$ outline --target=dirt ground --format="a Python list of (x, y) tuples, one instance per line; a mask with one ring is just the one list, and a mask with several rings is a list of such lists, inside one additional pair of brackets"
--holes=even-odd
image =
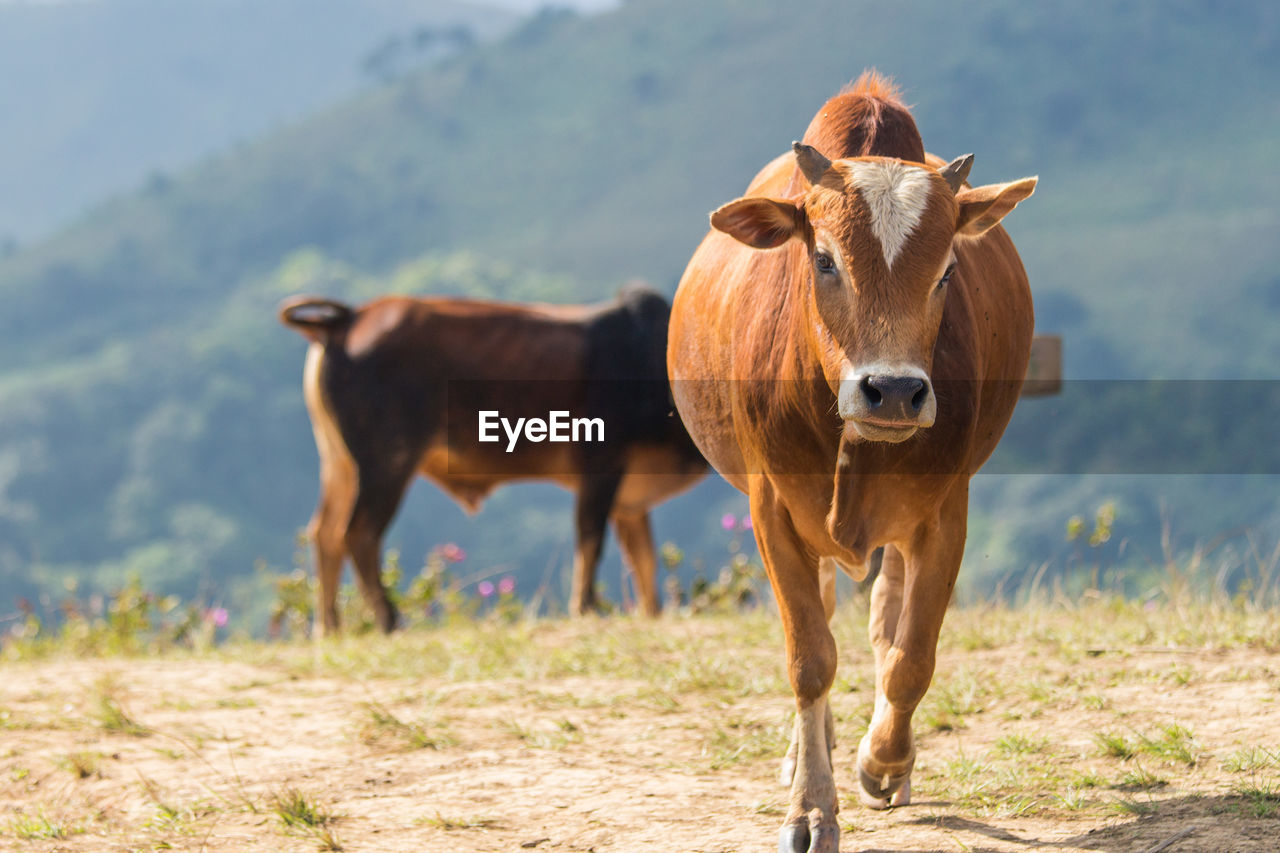
[[(69, 660), (6, 664), (0, 682), (0, 849), (40, 851), (312, 851), (773, 851), (787, 797), (774, 778), (791, 722), (791, 700), (774, 672), (764, 688), (735, 696), (718, 689), (666, 691), (644, 677), (611, 678), (597, 673), (532, 681), (523, 677), (357, 677), (330, 670), (215, 657)], [(1246, 648), (1221, 651), (1160, 650), (1053, 657), (1034, 647), (943, 651), (933, 689), (942, 697), (918, 713), (919, 750), (912, 805), (879, 814), (855, 805), (853, 754), (869, 708), (869, 656), (853, 653), (835, 690), (843, 851), (1274, 851), (1280, 848), (1280, 661), (1274, 653)], [(1107, 755), (1100, 734), (1114, 731), (1133, 743), (1175, 724), (1193, 733), (1193, 756)], [(302, 805), (292, 827), (282, 816), (291, 800)]]

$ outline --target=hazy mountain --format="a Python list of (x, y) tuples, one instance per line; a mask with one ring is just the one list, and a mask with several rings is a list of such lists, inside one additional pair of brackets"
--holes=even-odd
[[(133, 568), (174, 589), (246, 576), (256, 556), (282, 567), (314, 499), (315, 458), (297, 385), (304, 345), (274, 321), (274, 302), (299, 289), (357, 298), (388, 289), (478, 293), (516, 298), (600, 299), (637, 275), (669, 291), (706, 227), (706, 212), (739, 194), (757, 168), (799, 136), (822, 101), (869, 65), (891, 74), (905, 87), (930, 149), (945, 156), (975, 151), (974, 181), (990, 182), (1039, 173), (1040, 190), (1007, 221), (1032, 276), (1041, 330), (1064, 332), (1072, 377), (1275, 378), (1280, 336), (1270, 314), (1280, 305), (1277, 189), (1280, 179), (1271, 162), (1280, 122), (1280, 15), (1268, 5), (1200, 2), (983, 4), (824, 2), (798, 10), (762, 0), (637, 0), (598, 17), (541, 11), (501, 40), (454, 55), (113, 199), (76, 224), (0, 263), (0, 576), (13, 586), (75, 573), (112, 577)], [(1122, 498), (1115, 542), (1158, 534), (1161, 500), (1185, 537), (1210, 537), (1235, 525), (1276, 523), (1275, 479), (1065, 478), (1036, 474), (981, 478), (976, 488), (971, 577), (989, 579), (1057, 556), (1067, 515), (1090, 512), (1109, 493)], [(534, 581), (565, 555), (570, 537), (564, 499), (530, 489), (509, 489), (474, 523), (429, 489), (418, 491), (391, 541), (404, 543), (412, 563), (430, 542), (457, 538), (484, 564), (509, 564)], [(715, 521), (701, 509), (745, 506), (710, 486), (691, 503), (671, 505), (658, 535), (717, 549)], [(1141, 440), (1143, 409), (1113, 395), (1084, 401), (1099, 429), (1121, 429)], [(1145, 559), (1136, 544), (1106, 559)]]
[(459, 49), (461, 31), (473, 39), (491, 38), (514, 24), (515, 15), (489, 5), (448, 0), (88, 0), (58, 3), (0, 3), (0, 78), (9, 84), (0, 87), (0, 246), (42, 235), (106, 194), (135, 189), (149, 175), (159, 181), (164, 173), (313, 112), (382, 79), (397, 76)]

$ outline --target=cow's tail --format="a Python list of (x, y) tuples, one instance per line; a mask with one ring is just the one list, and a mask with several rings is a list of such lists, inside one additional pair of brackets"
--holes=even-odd
[(284, 301), (279, 308), (279, 319), (285, 325), (294, 329), (310, 340), (326, 346), (336, 333), (347, 328), (356, 316), (355, 310), (346, 304), (330, 299), (306, 296), (297, 296)]

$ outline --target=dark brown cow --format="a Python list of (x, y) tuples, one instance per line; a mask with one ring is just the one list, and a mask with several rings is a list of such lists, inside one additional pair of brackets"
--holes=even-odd
[(875, 807), (907, 803), (915, 752), (910, 720), (933, 675), (937, 639), (960, 563), (965, 538), (969, 478), (990, 455), (1011, 416), (1027, 366), (1033, 326), (1032, 296), (1018, 255), (998, 221), (1035, 188), (1035, 178), (976, 188), (964, 184), (971, 156), (948, 164), (927, 156), (914, 122), (892, 85), (872, 72), (823, 106), (794, 150), (774, 160), (751, 182), (746, 195), (711, 214), (712, 229), (689, 263), (674, 300), (668, 365), (677, 406), (692, 436), (713, 466), (749, 497), (754, 529), (780, 612), (798, 715), (783, 777), (791, 783), (791, 803), (779, 840), (781, 851), (833, 851), (838, 848), (837, 803), (831, 760), (833, 733), (828, 698), (837, 652), (828, 623), (834, 608), (835, 565), (860, 579), (875, 548), (885, 547), (882, 567), (871, 592), (870, 635), (877, 667), (875, 713), (856, 757), (864, 802)]
[[(298, 296), (281, 305), (280, 319), (312, 341), (306, 360), (304, 392), (321, 461), (321, 495), (308, 530), (315, 553), (318, 590), (317, 632), (337, 630), (336, 592), (345, 555), (351, 556), (363, 594), (383, 631), (393, 630), (398, 617), (380, 581), (380, 542), (415, 471), (429, 478), (472, 513), (498, 484), (517, 479), (548, 479), (576, 493), (577, 540), (571, 609), (580, 615), (596, 607), (594, 577), (607, 522), (611, 519), (645, 614), (657, 615), (656, 562), (647, 510), (703, 477), (707, 467), (672, 409), (664, 370), (669, 303), (649, 289), (631, 286), (613, 302), (590, 306), (517, 305), (447, 298), (382, 297), (357, 309), (329, 300)], [(514, 422), (559, 412), (601, 421), (603, 437), (584, 428), (576, 441), (524, 440), (514, 444), (492, 417), (483, 442), (479, 414), (487, 410)]]

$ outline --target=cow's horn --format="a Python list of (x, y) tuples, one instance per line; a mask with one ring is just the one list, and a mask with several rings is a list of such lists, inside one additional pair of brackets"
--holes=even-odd
[(967, 178), (973, 163), (974, 155), (970, 153), (957, 158), (941, 169), (940, 174), (947, 182), (954, 193), (958, 192)]
[(831, 161), (813, 147), (799, 142), (793, 142), (793, 148), (798, 166), (809, 183), (816, 186), (821, 181), (822, 177), (831, 167)]

